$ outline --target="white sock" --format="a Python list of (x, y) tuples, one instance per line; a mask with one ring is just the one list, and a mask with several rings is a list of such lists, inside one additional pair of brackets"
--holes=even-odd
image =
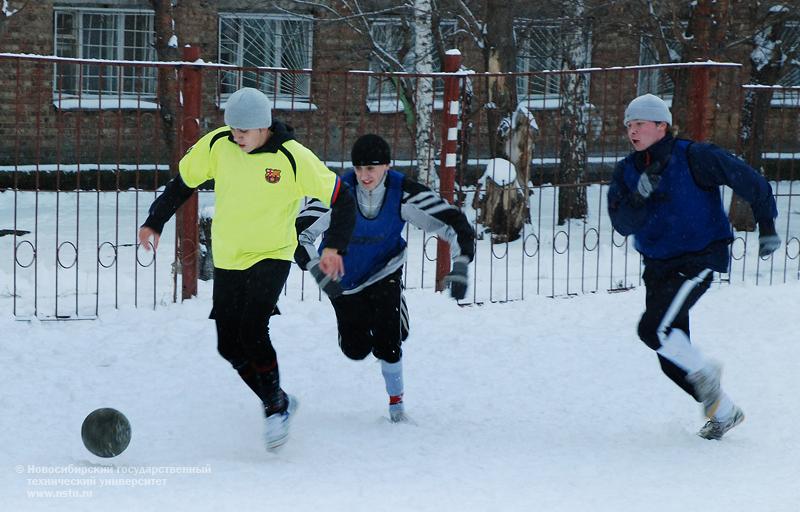
[(395, 363), (391, 363), (381, 360), (381, 367), (383, 378), (384, 376), (386, 390), (389, 396), (401, 396), (403, 393), (403, 383), (402, 360), (400, 360)]
[(707, 365), (707, 361), (703, 356), (691, 343), (687, 335), (681, 329), (673, 328), (670, 333), (665, 339), (661, 340), (661, 346), (656, 352), (690, 374), (695, 372), (703, 368)]
[(725, 392), (721, 392), (719, 400), (719, 404), (716, 411), (713, 416), (713, 420), (719, 422), (723, 422), (729, 419), (733, 413), (734, 409), (734, 405), (732, 401)]

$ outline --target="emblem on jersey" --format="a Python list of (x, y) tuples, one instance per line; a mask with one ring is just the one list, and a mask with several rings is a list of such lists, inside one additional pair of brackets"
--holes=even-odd
[(273, 184), (279, 182), (281, 178), (281, 171), (277, 169), (266, 168), (264, 177), (267, 182)]

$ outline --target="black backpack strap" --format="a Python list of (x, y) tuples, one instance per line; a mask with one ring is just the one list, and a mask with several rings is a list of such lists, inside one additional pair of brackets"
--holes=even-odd
[(699, 188), (705, 191), (710, 191), (714, 190), (718, 188), (717, 186), (707, 186), (699, 183), (696, 177), (696, 173), (693, 167), (693, 163), (690, 150), (694, 142), (690, 140), (685, 149), (686, 153), (686, 159), (688, 168), (693, 181)]
[(295, 179), (296, 179), (297, 170), (296, 167), (296, 162), (291, 152), (282, 145), (278, 147), (279, 152), (280, 151), (284, 154), (291, 164)]

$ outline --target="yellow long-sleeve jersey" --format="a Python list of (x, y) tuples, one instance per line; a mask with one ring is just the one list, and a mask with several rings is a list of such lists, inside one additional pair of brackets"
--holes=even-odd
[(225, 126), (204, 135), (181, 159), (179, 169), (181, 177), (187, 186), (195, 188), (208, 180), (214, 179), (215, 205), (212, 234), (215, 267), (232, 270), (243, 270), (264, 259), (292, 260), (297, 243), (294, 223), (303, 198), (307, 196), (319, 199), (328, 207), (340, 187), (338, 176), (326, 167), (311, 151), (298, 142), (279, 133), (273, 135), (264, 147), (247, 154), (233, 141), (229, 127)]

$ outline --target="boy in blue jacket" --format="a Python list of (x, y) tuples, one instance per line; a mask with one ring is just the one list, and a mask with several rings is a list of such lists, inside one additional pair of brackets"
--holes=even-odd
[(639, 338), (656, 352), (663, 372), (702, 405), (708, 421), (697, 434), (706, 439), (721, 439), (726, 432), (744, 420), (744, 413), (720, 387), (721, 366), (707, 359), (690, 343), (689, 310), (710, 286), (714, 272), (728, 272), (729, 247), (733, 234), (723, 206), (719, 186), (729, 186), (750, 204), (759, 226), (759, 257), (767, 257), (779, 247), (781, 242), (775, 230), (776, 205), (769, 183), (753, 169), (729, 153), (712, 144), (674, 138), (670, 133), (671, 113), (662, 99), (647, 93), (631, 101), (625, 112), (624, 121), (629, 139), (635, 151), (617, 164), (608, 192), (608, 208), (613, 227), (622, 235), (634, 235), (636, 249), (642, 254), (645, 268), (643, 275), (646, 291), (646, 307), (638, 326)]

